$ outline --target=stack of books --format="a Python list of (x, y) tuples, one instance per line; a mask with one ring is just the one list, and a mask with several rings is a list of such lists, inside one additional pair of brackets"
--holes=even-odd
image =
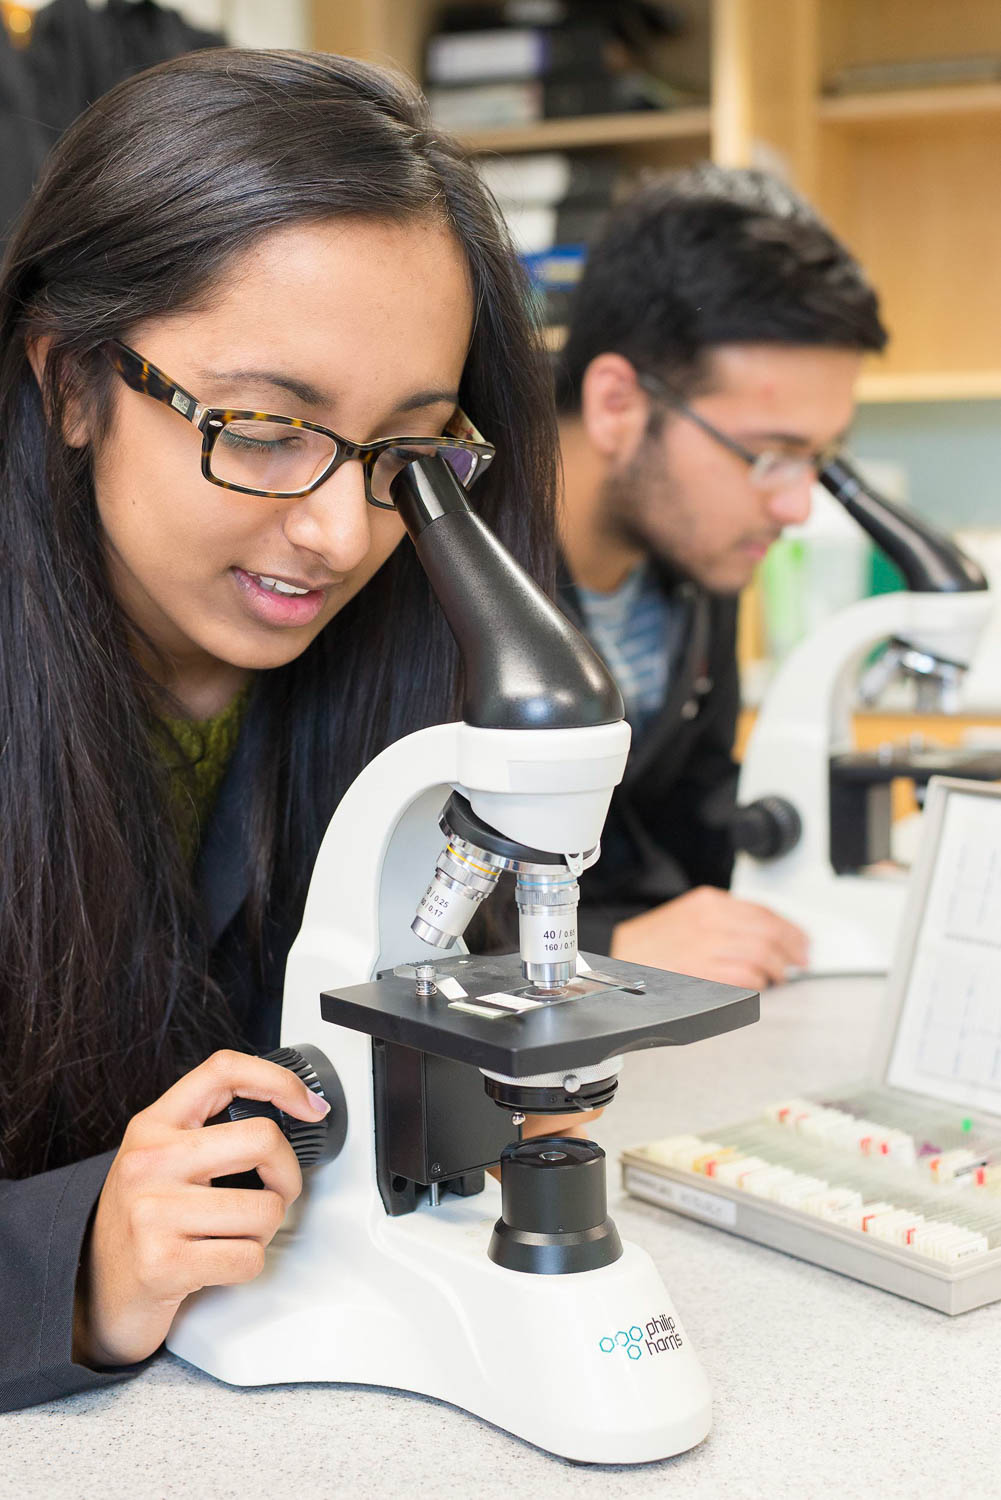
[(480, 174), (502, 211), (514, 243), (536, 289), (542, 316), (547, 324), (562, 324), (566, 319), (569, 302), (582, 271), (588, 244), (597, 236), (610, 208), (621, 169), (613, 158), (599, 153), (575, 154), (544, 152), (511, 158), (493, 157), (477, 162)]
[(604, 155), (545, 152), (511, 158), (491, 157), (477, 162), (481, 177), (502, 210), (517, 249), (524, 254), (538, 254), (558, 245), (585, 243), (590, 240), (610, 206), (619, 168), (614, 159)]
[(488, 29), (445, 31), (430, 38), (426, 56), (426, 89), (433, 116), (442, 129), (464, 131), (531, 125), (545, 118), (583, 116), (661, 107), (672, 102), (663, 85), (624, 64), (621, 45), (608, 27), (598, 22), (569, 20), (552, 26), (504, 26)]

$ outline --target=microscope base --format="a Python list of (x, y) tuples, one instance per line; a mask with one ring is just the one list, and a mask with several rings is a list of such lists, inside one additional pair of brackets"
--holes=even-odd
[[(185, 1302), (170, 1332), (168, 1349), (220, 1379), (239, 1386), (314, 1381), (370, 1384), (412, 1391), (452, 1403), (547, 1451), (581, 1462), (640, 1463), (666, 1458), (695, 1446), (707, 1435), (712, 1417), (708, 1382), (650, 1257), (631, 1243), (613, 1265), (574, 1275), (535, 1275), (506, 1270), (488, 1259), (487, 1244), (501, 1201), (492, 1181), (484, 1193), (471, 1200), (451, 1198), (398, 1218), (373, 1213), (366, 1225), (348, 1221), (323, 1227), (339, 1239), (283, 1232), (274, 1243), (263, 1276), (243, 1287), (208, 1289)], [(336, 1266), (331, 1266), (330, 1244), (338, 1244)]]

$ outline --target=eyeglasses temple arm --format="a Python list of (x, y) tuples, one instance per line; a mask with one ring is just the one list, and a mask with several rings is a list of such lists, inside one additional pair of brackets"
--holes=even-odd
[(128, 385), (139, 393), (147, 395), (176, 410), (188, 420), (197, 426), (203, 410), (196, 398), (157, 368), (121, 342), (112, 340), (106, 346), (107, 356)]

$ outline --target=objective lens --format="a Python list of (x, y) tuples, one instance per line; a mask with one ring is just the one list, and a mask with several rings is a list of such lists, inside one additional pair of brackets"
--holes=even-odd
[(443, 949), (451, 948), (462, 935), (479, 904), (493, 891), (505, 863), (503, 859), (461, 839), (453, 838), (440, 855), (434, 877), (421, 899), (411, 929), (422, 940)]
[(565, 985), (576, 975), (578, 883), (565, 867), (533, 865), (522, 865), (517, 872), (516, 899), (519, 912), (519, 940), (523, 972), (529, 982), (543, 989), (555, 989)]

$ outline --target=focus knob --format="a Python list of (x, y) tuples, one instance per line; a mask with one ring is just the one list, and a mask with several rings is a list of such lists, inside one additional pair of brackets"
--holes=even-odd
[(777, 795), (767, 795), (736, 809), (730, 820), (730, 831), (735, 848), (759, 860), (775, 859), (791, 851), (798, 843), (802, 834), (802, 822), (796, 807), (785, 798)]
[(298, 1076), (306, 1086), (329, 1102), (332, 1108), (325, 1118), (312, 1122), (301, 1121), (285, 1113), (271, 1102), (235, 1097), (220, 1118), (234, 1122), (251, 1118), (269, 1118), (275, 1122), (289, 1141), (302, 1168), (307, 1168), (335, 1158), (342, 1148), (346, 1134), (347, 1120), (346, 1101), (337, 1073), (320, 1049), (304, 1044), (296, 1048), (284, 1047), (264, 1055), (265, 1059), (287, 1068)]

